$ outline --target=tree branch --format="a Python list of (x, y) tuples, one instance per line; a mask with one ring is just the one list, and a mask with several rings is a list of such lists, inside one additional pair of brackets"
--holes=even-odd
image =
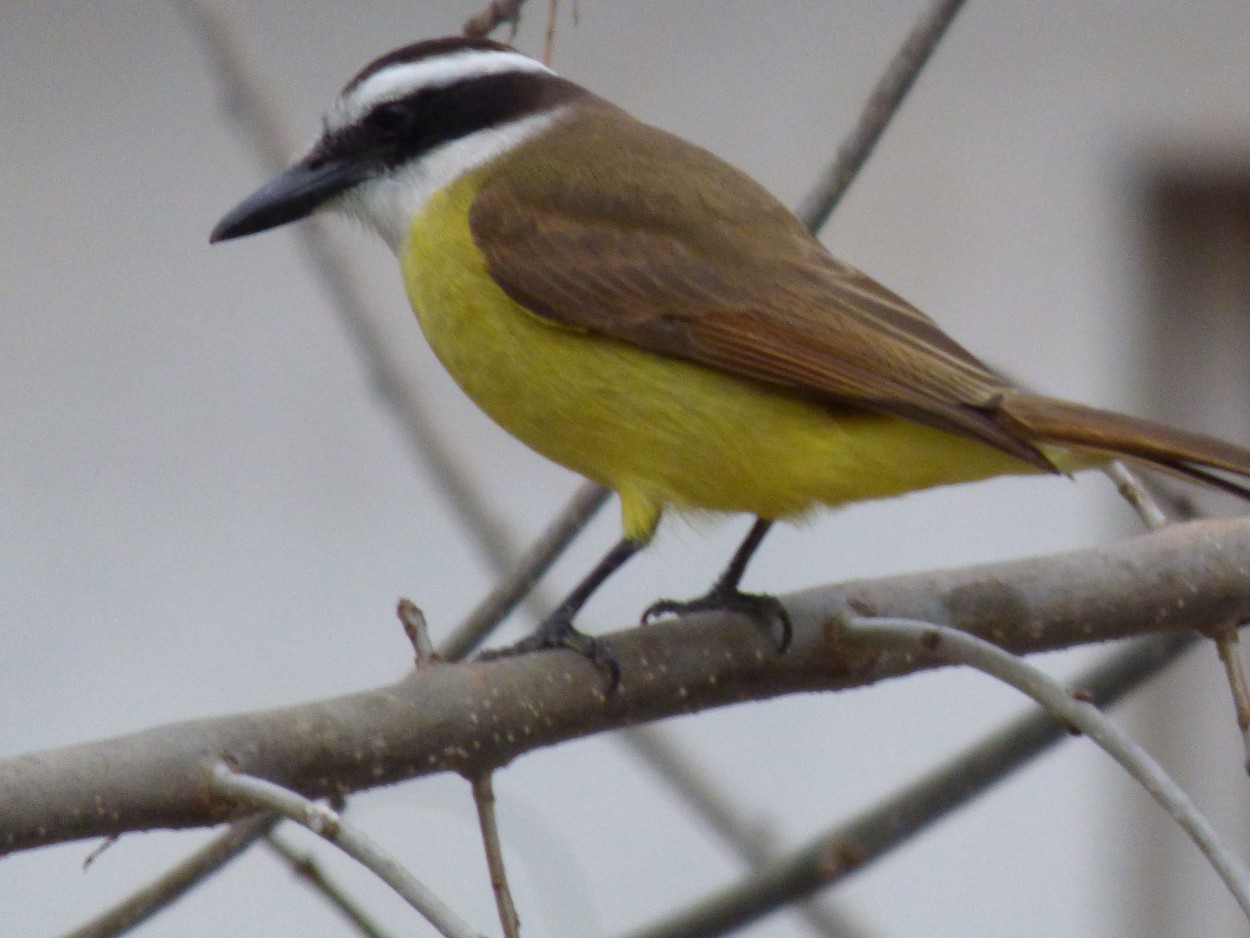
[[(871, 807), (755, 871), (729, 887), (713, 893), (661, 921), (630, 933), (628, 938), (713, 938), (737, 929), (843, 881), (979, 795), (1063, 739), (1070, 738), (1069, 730), (1043, 711), (1038, 709), (1012, 720), (946, 762)], [(1196, 644), (1196, 635), (1162, 635), (1137, 640), (1070, 682), (1101, 705), (1109, 706), (1134, 687), (1170, 665), (1186, 649)]]
[[(779, 852), (771, 841), (770, 832), (763, 824), (750, 822), (745, 811), (732, 802), (716, 780), (679, 749), (669, 736), (650, 726), (641, 726), (620, 734), (620, 738), (637, 752), (642, 758), (728, 846), (754, 869), (762, 868), (779, 858)], [(831, 938), (867, 938), (868, 932), (841, 909), (809, 900), (797, 906), (794, 911), (815, 934)]]
[(78, 838), (160, 827), (186, 827), (220, 822), (236, 815), (231, 804), (214, 794), (208, 775), (211, 764), (225, 755), (242, 771), (312, 796), (342, 794), (446, 770), (472, 776), (540, 747), (636, 723), (791, 692), (851, 688), (932, 665), (901, 653), (862, 654), (844, 646), (827, 623), (838, 612), (912, 618), (953, 626), (1016, 652), (1040, 651), (1158, 631), (1218, 628), (1250, 617), (1250, 519), (1179, 524), (1138, 538), (1090, 550), (1010, 563), (844, 584), (796, 593), (784, 599), (795, 626), (792, 647), (780, 655), (751, 620), (723, 613), (692, 616), (611, 636), (624, 672), (619, 691), (607, 696), (597, 670), (572, 653), (548, 653), (455, 665), (431, 666), (380, 689), (292, 707), (172, 724), (109, 740), (57, 749), (0, 762), (0, 846), (8, 851)]
[(401, 865), (362, 832), (346, 822), (330, 807), (316, 803), (272, 782), (235, 771), (222, 760), (211, 767), (209, 778), (215, 792), (253, 807), (280, 814), (300, 824), (346, 853), (384, 882), (448, 938), (483, 938)]
[(1032, 698), (1054, 716), (1091, 740), (1125, 769), (1193, 841), (1225, 883), (1246, 916), (1250, 918), (1250, 873), (1188, 796), (1141, 746), (1113, 723), (1081, 693), (1075, 693), (1036, 667), (988, 642), (947, 627), (910, 619), (849, 617), (844, 624), (851, 642), (879, 650), (905, 649), (918, 656), (947, 664), (970, 666), (1004, 682)]
[(839, 148), (834, 161), (797, 214), (813, 232), (819, 232), (847, 191), (878, 142), (923, 68), (962, 6), (965, 0), (934, 0), (930, 9), (914, 26), (869, 97), (854, 129)]
[(520, 922), (508, 882), (495, 808), (495, 798), (491, 773), (487, 772), (472, 778), (471, 782), (492, 888), (505, 938), (519, 938)]
[(70, 932), (64, 934), (62, 938), (106, 938), (123, 933), (167, 907), (183, 896), (190, 887), (221, 868), (271, 831), (278, 820), (276, 815), (258, 814), (235, 821), (223, 832), (152, 882), (130, 895), (126, 899)]
[(373, 922), (356, 900), (329, 877), (310, 854), (302, 853), (279, 836), (276, 831), (271, 831), (263, 843), (300, 879), (342, 916), (346, 923), (365, 938), (388, 938), (387, 934), (377, 924)]
[[(331, 239), (322, 220), (312, 219), (290, 230), (303, 251), (307, 264), (346, 334), (379, 402), (390, 411), (403, 431), (404, 438), (445, 499), (473, 535), (473, 541), (495, 572), (509, 569), (516, 551), (509, 528), (492, 511), (460, 458), (447, 445), (440, 445), (437, 424), (412, 380), (410, 363), (396, 355), (377, 324), (381, 317), (369, 313), (370, 306), (357, 269)], [(184, 15), (220, 89), (226, 113), (266, 175), (286, 167), (292, 152), (289, 135), (272, 102), (246, 67), (241, 44), (227, 20), (199, 0), (179, 0), (175, 7)]]
[(471, 16), (464, 24), (462, 30), (465, 36), (478, 39), (485, 38), (501, 25), (508, 24), (511, 29), (511, 36), (515, 36), (519, 23), (522, 7), (526, 0), (490, 0), (485, 9)]

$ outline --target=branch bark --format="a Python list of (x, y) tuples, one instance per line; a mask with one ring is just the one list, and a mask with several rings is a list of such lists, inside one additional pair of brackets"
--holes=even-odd
[(569, 652), (427, 667), (380, 689), (297, 706), (173, 724), (107, 740), (0, 761), (0, 844), (5, 852), (79, 838), (155, 828), (200, 826), (231, 819), (238, 809), (212, 791), (210, 767), (223, 756), (243, 771), (314, 797), (356, 791), (436, 772), (481, 773), (539, 747), (663, 717), (789, 693), (859, 686), (933, 665), (902, 653), (859, 654), (843, 641), (830, 616), (839, 611), (917, 619), (952, 626), (1016, 652), (1040, 651), (1161, 631), (1219, 629), (1250, 618), (1250, 519), (1187, 523), (1108, 546), (1024, 561), (828, 586), (784, 597), (794, 625), (794, 643), (783, 655), (750, 620), (723, 614), (698, 615), (612, 635), (624, 673), (619, 692), (607, 696), (596, 668)]

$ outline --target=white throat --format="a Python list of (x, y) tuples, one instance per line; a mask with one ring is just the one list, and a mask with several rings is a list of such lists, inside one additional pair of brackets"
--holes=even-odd
[(463, 176), (514, 149), (522, 143), (542, 133), (564, 116), (569, 107), (565, 106), (530, 116), (496, 127), (480, 130), (437, 147), (407, 164), (356, 186), (327, 206), (357, 219), (378, 233), (394, 253), (398, 253), (411, 228), (431, 197)]

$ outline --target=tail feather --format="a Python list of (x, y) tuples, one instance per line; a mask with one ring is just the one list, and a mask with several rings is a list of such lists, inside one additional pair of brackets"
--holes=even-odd
[(998, 402), (997, 416), (1004, 425), (1032, 443), (1055, 444), (1133, 460), (1239, 496), (1250, 501), (1250, 485), (1217, 474), (1223, 472), (1250, 481), (1250, 449), (1209, 436), (1126, 415), (1039, 395), (1019, 394), (1005, 397)]

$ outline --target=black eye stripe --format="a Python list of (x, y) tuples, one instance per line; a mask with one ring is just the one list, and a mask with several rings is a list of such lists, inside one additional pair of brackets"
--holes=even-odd
[(393, 132), (403, 129), (415, 116), (413, 111), (405, 101), (392, 101), (381, 103), (368, 112), (363, 119), (363, 123), (385, 132)]
[(380, 168), (393, 167), (442, 145), (480, 130), (503, 125), (524, 117), (550, 110), (585, 92), (577, 86), (547, 72), (519, 71), (477, 76), (440, 87), (421, 89), (402, 98), (380, 103), (367, 112), (356, 122), (323, 139), (322, 148), (331, 156), (365, 160)]

